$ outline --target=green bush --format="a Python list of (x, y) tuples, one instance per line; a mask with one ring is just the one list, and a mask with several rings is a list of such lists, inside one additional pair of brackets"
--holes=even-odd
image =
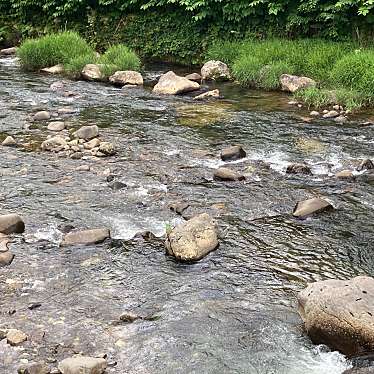
[(318, 108), (326, 106), (333, 103), (333, 93), (325, 89), (321, 89), (314, 87), (309, 87), (295, 92), (295, 98), (302, 101), (310, 107), (314, 107)]
[(99, 63), (103, 65), (102, 72), (105, 76), (111, 76), (115, 71), (122, 70), (134, 70), (139, 71), (141, 64), (139, 57), (132, 51), (124, 45), (116, 45), (109, 48), (99, 59)]
[(84, 39), (74, 32), (62, 32), (64, 33), (52, 34), (36, 39), (28, 39), (19, 47), (17, 54), (20, 59), (22, 67), (27, 70), (37, 70), (41, 68), (48, 67), (58, 64), (67, 64), (70, 60), (83, 55), (94, 54), (93, 50)]

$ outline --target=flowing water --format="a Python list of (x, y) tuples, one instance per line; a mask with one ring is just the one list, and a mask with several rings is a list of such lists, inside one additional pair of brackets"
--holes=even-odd
[[(345, 279), (360, 274), (372, 275), (374, 270), (372, 233), (374, 214), (374, 187), (371, 183), (338, 181), (333, 176), (336, 170), (353, 166), (355, 159), (372, 157), (374, 127), (360, 125), (360, 119), (341, 125), (325, 120), (304, 121), (307, 110), (287, 106), (287, 95), (249, 91), (230, 83), (219, 86), (225, 99), (201, 104), (187, 97), (164, 97), (152, 95), (150, 87), (122, 90), (103, 84), (66, 81), (66, 89), (78, 93), (79, 97), (67, 98), (48, 88), (58, 78), (22, 73), (14, 59), (1, 59), (0, 64), (0, 139), (13, 134), (25, 147), (1, 149), (0, 211), (21, 213), (27, 225), (25, 234), (14, 237), (11, 247), (16, 256), (11, 265), (0, 269), (0, 327), (17, 328), (29, 334), (29, 340), (15, 349), (0, 340), (0, 373), (15, 373), (22, 362), (44, 359), (56, 366), (55, 362), (80, 351), (87, 355), (108, 354), (109, 373), (147, 374), (172, 373), (339, 374), (351, 365), (342, 355), (313, 345), (303, 331), (297, 312), (296, 293), (309, 282), (331, 278)], [(113, 142), (119, 151), (114, 158), (74, 160), (39, 151), (38, 145), (49, 133), (43, 123), (26, 129), (31, 113), (41, 108), (55, 112), (62, 107), (74, 108), (75, 113), (64, 118), (70, 126), (98, 124), (103, 138)], [(150, 231), (160, 238), (168, 225), (177, 224), (182, 219), (168, 208), (176, 200), (190, 203), (189, 215), (206, 212), (214, 216), (220, 227), (220, 247), (196, 264), (179, 264), (165, 254), (162, 238), (149, 240), (132, 239), (137, 232)], [(110, 227), (114, 239), (102, 245), (60, 248), (61, 224), (79, 228)], [(212, 181), (213, 170), (224, 163), (219, 158), (220, 149), (232, 144), (242, 144), (247, 151), (247, 158), (230, 166), (247, 174), (246, 182), (224, 183)], [(327, 195), (337, 210), (301, 221), (291, 217), (295, 202), (316, 195)], [(294, 161), (305, 161), (313, 168), (314, 176), (285, 175), (285, 166)], [(119, 317), (124, 311), (132, 311), (148, 318), (129, 323), (120, 322)], [(106, 178), (109, 173), (127, 186), (117, 191), (110, 188)], [(168, 67), (147, 69), (147, 79), (153, 79)], [(77, 166), (91, 165), (91, 171), (76, 171)], [(31, 310), (27, 307), (36, 301), (42, 306)]]

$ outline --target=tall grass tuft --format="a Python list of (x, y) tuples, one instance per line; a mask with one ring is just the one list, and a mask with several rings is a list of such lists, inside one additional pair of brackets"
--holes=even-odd
[(59, 64), (66, 64), (71, 60), (79, 56), (93, 54), (94, 52), (87, 42), (76, 33), (71, 31), (56, 34), (52, 34), (36, 39), (29, 39), (22, 43), (17, 52), (17, 54), (20, 59), (21, 65), (24, 69), (33, 71)]

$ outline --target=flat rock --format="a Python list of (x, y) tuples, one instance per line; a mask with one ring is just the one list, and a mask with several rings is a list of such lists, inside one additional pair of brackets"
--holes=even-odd
[(5, 56), (15, 55), (17, 51), (17, 47), (12, 47), (8, 48), (2, 49), (0, 51), (0, 55)]
[(56, 132), (64, 130), (66, 126), (64, 122), (60, 121), (55, 121), (48, 124), (47, 129), (51, 131), (56, 131)]
[(72, 231), (66, 234), (63, 239), (60, 245), (63, 246), (76, 245), (80, 244), (85, 245), (95, 244), (103, 242), (105, 239), (110, 238), (110, 233), (109, 229), (102, 228), (100, 229), (93, 229), (78, 231)]
[(216, 225), (213, 219), (207, 214), (203, 213), (189, 220), (174, 228), (168, 235), (165, 243), (168, 254), (174, 256), (177, 260), (189, 262), (199, 260), (218, 247), (219, 244)]
[(153, 89), (154, 93), (174, 95), (180, 94), (197, 90), (201, 87), (198, 83), (190, 81), (190, 80), (184, 77), (181, 77), (170, 71), (161, 76), (158, 82)]
[(217, 169), (216, 169), (214, 173), (213, 179), (219, 181), (238, 181), (245, 180), (245, 177), (241, 174), (236, 171), (229, 168), (222, 167)]
[(202, 79), (202, 76), (200, 74), (196, 73), (192, 73), (187, 75), (184, 77), (190, 80), (195, 82), (200, 83)]
[(220, 61), (213, 60), (206, 62), (201, 69), (201, 75), (203, 80), (230, 80), (231, 76), (230, 71), (227, 65)]
[(100, 66), (95, 64), (86, 64), (81, 72), (81, 74), (82, 78), (89, 81), (99, 81), (103, 80), (104, 77), (102, 73), (101, 74)]
[(194, 100), (202, 100), (212, 98), (219, 98), (220, 96), (220, 91), (217, 89), (213, 90), (210, 91), (206, 92), (205, 92), (199, 95), (194, 97)]
[(50, 113), (47, 111), (38, 111), (40, 112), (36, 112), (33, 116), (34, 121), (42, 121), (49, 120), (51, 117)]
[(41, 72), (49, 74), (60, 74), (64, 72), (64, 66), (61, 64), (57, 64), (59, 65), (54, 65), (54, 66), (41, 69)]
[(26, 341), (28, 337), (27, 336), (25, 333), (19, 330), (15, 329), (9, 329), (8, 331), (7, 329), (7, 334), (6, 339), (7, 337), (7, 343), (13, 346), (17, 346), (21, 344)]
[(94, 138), (89, 141), (85, 143), (84, 144), (84, 148), (90, 150), (94, 148), (99, 147), (101, 142), (98, 138)]
[(282, 74), (280, 78), (281, 88), (284, 92), (285, 91), (293, 93), (301, 89), (311, 87), (315, 87), (317, 83), (313, 80), (307, 77), (303, 77), (292, 75), (286, 74)]
[(143, 85), (143, 79), (142, 75), (138, 72), (134, 71), (118, 71), (113, 74), (113, 75), (109, 77), (109, 81), (115, 85), (123, 86), (126, 85)]
[(107, 361), (102, 358), (98, 358), (83, 356), (75, 356), (73, 357), (67, 358), (62, 361), (58, 364), (58, 368), (62, 374), (100, 374), (104, 373), (107, 366)]
[(326, 210), (333, 208), (333, 206), (326, 200), (321, 198), (315, 197), (317, 198), (312, 198), (304, 201), (298, 202), (293, 212), (293, 217), (303, 218), (313, 214), (319, 213)]
[(246, 156), (246, 153), (242, 147), (240, 146), (231, 146), (221, 151), (221, 159), (224, 161), (232, 161), (247, 157)]
[(92, 125), (90, 126), (83, 126), (72, 134), (76, 137), (76, 138), (88, 140), (95, 138), (99, 135), (99, 129), (97, 125)]
[(287, 174), (300, 174), (311, 175), (312, 173), (310, 168), (308, 165), (300, 163), (295, 163), (288, 165), (286, 171)]
[(11, 136), (7, 136), (1, 144), (4, 146), (16, 146), (17, 144), (16, 140)]
[(332, 350), (337, 350), (350, 357), (372, 352), (374, 352), (374, 278), (364, 276), (360, 276), (349, 280), (329, 280), (321, 281), (309, 284), (305, 289), (298, 294), (299, 313), (304, 322), (306, 331), (315, 344), (327, 344)]
[(21, 217), (17, 214), (8, 214), (4, 215), (0, 215), (0, 233), (8, 235), (8, 234), (19, 233), (23, 233), (25, 229), (25, 225), (24, 222)]

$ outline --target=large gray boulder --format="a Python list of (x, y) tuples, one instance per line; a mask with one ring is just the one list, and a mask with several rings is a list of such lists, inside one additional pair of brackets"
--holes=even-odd
[(58, 368), (62, 374), (100, 374), (104, 373), (107, 367), (107, 363), (105, 359), (101, 358), (97, 358), (85, 356), (75, 356), (73, 357), (67, 358), (59, 363)]
[(0, 215), (0, 233), (4, 234), (23, 233), (25, 229), (25, 225), (21, 217), (17, 214), (7, 214), (5, 215)]
[(323, 344), (327, 345), (332, 349), (337, 350), (348, 356), (353, 356), (374, 351), (374, 278), (364, 276), (360, 276), (349, 280), (331, 280), (321, 281), (309, 284), (305, 289), (298, 294), (299, 314), (304, 322), (306, 331), (315, 344)]
[(101, 229), (93, 229), (78, 231), (73, 231), (66, 234), (63, 239), (60, 245), (62, 246), (77, 245), (81, 244), (84, 245), (89, 245), (103, 242), (106, 239), (110, 237), (110, 233), (109, 229), (103, 228)]
[(334, 208), (333, 207), (330, 202), (324, 199), (316, 197), (317, 198), (313, 198), (299, 202), (297, 204), (293, 212), (293, 216), (296, 217), (300, 218), (304, 218), (313, 214), (319, 213), (326, 210), (330, 209)]
[(197, 82), (194, 82), (184, 77), (181, 77), (170, 71), (161, 76), (158, 82), (153, 89), (154, 93), (174, 95), (180, 94), (197, 90), (201, 87)]
[(115, 85), (123, 86), (128, 84), (131, 85), (143, 85), (143, 79), (142, 75), (138, 72), (134, 71), (118, 71), (113, 74), (113, 75), (109, 77), (109, 81)]
[(199, 260), (215, 249), (216, 249), (219, 243), (218, 241), (217, 228), (213, 219), (208, 214), (203, 213), (189, 220), (174, 228), (168, 235), (165, 243), (168, 254), (174, 256), (177, 260), (189, 262)]
[(231, 79), (231, 75), (228, 66), (224, 63), (220, 61), (211, 60), (204, 64), (202, 68), (201, 69), (201, 75), (203, 80), (227, 80)]
[(282, 74), (280, 78), (281, 87), (283, 91), (285, 91), (293, 93), (301, 89), (310, 87), (314, 87), (316, 86), (316, 82), (315, 81), (311, 79), (306, 77), (302, 77), (286, 74)]

